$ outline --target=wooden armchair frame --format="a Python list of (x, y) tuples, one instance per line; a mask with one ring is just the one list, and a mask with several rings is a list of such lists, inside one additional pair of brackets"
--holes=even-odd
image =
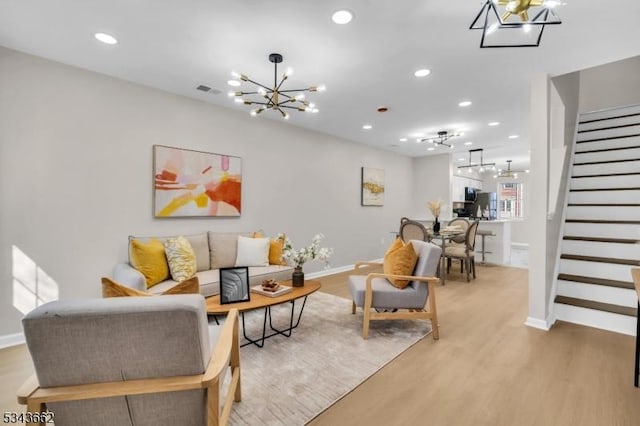
[[(368, 339), (370, 321), (375, 320), (416, 319), (426, 319), (431, 320), (433, 336), (434, 341), (439, 339), (439, 327), (437, 318), (436, 297), (435, 285), (441, 281), (436, 277), (427, 277), (378, 273), (367, 273), (365, 296), (363, 310), (363, 338)], [(372, 311), (373, 294), (372, 281), (375, 278), (388, 278), (405, 279), (413, 281), (419, 281), (428, 285), (428, 301), (429, 309), (408, 309), (407, 311), (387, 312), (380, 312)], [(382, 263), (372, 262), (357, 262), (353, 268), (356, 273), (362, 266), (382, 266)], [(352, 314), (356, 314), (356, 304), (352, 301)]]
[[(17, 392), (18, 403), (27, 406), (27, 411), (31, 413), (44, 413), (46, 403), (82, 400), (98, 398), (200, 389), (207, 389), (207, 426), (222, 426), (227, 424), (233, 403), (241, 401), (240, 357), (239, 346), (238, 323), (238, 309), (232, 309), (229, 313), (220, 333), (217, 343), (213, 351), (205, 372), (197, 375), (168, 377), (77, 385), (45, 388), (40, 388), (35, 374), (29, 378)], [(223, 379), (222, 375), (226, 368), (230, 366), (231, 378), (229, 389), (221, 411), (220, 409), (220, 391)]]

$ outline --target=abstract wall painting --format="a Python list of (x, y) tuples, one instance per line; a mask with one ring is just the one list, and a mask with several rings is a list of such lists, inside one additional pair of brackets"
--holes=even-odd
[(203, 217), (240, 216), (241, 208), (242, 160), (238, 157), (158, 145), (153, 145), (154, 187), (154, 217)]
[(381, 169), (362, 167), (361, 182), (361, 206), (384, 206), (384, 169)]

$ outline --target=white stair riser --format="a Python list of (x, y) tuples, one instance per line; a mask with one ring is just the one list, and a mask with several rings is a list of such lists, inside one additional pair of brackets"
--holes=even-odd
[[(640, 104), (638, 105), (633, 105), (627, 106), (620, 108), (613, 108), (605, 110), (583, 113), (580, 115), (579, 122), (583, 122), (588, 121), (605, 119), (627, 115), (640, 113)], [(600, 121), (600, 123), (605, 123), (609, 120), (605, 121)]]
[(579, 223), (573, 223), (569, 222), (564, 224), (564, 235), (568, 236), (589, 237), (612, 238), (620, 238), (640, 240), (640, 225), (618, 224)]
[(560, 264), (559, 273), (564, 274), (586, 276), (590, 277), (623, 281), (630, 281), (631, 273), (631, 265), (624, 265), (596, 262), (584, 261), (580, 260), (560, 259)]
[(567, 240), (562, 240), (562, 254), (568, 254), (585, 256), (606, 257), (610, 258), (640, 260), (640, 244), (625, 244), (587, 241)]
[(587, 191), (569, 192), (569, 204), (580, 203), (598, 203), (602, 204), (611, 203), (638, 203), (640, 199), (640, 190), (621, 190), (617, 191)]
[(635, 336), (636, 332), (636, 318), (629, 316), (600, 311), (568, 305), (558, 303), (554, 303), (554, 315), (556, 319), (592, 327), (620, 333), (628, 335)]
[(622, 150), (610, 151), (591, 153), (575, 153), (574, 164), (593, 162), (616, 161), (616, 160), (639, 159), (640, 157), (640, 148), (634, 148)]
[(634, 161), (614, 163), (595, 164), (587, 165), (581, 165), (573, 166), (572, 172), (571, 176), (578, 176), (602, 174), (621, 173), (640, 173), (640, 160), (638, 161)]
[(636, 135), (640, 134), (640, 124), (635, 125), (627, 127), (621, 127), (609, 129), (601, 130), (596, 130), (588, 132), (580, 133), (577, 136), (577, 141), (585, 141), (597, 139), (623, 137), (632, 135)]
[[(640, 124), (640, 115), (630, 116), (610, 119), (603, 121), (597, 121), (588, 123), (580, 124), (578, 127), (578, 131), (581, 132), (590, 130), (601, 129), (607, 127), (622, 126), (627, 125)], [(586, 132), (587, 134), (592, 132)]]
[[(635, 206), (631, 207), (627, 206), (606, 206), (602, 207), (590, 206), (569, 206), (567, 209), (566, 219), (584, 219), (631, 220), (640, 221), (640, 206)], [(640, 199), (637, 203), (640, 204)]]
[(635, 188), (640, 187), (640, 174), (637, 175), (609, 176), (574, 178), (571, 179), (570, 186), (571, 189), (585, 189), (608, 188)]
[(563, 296), (617, 305), (634, 308), (637, 306), (638, 299), (635, 290), (613, 287), (568, 281), (562, 280), (558, 280), (557, 294)]
[(623, 138), (588, 142), (578, 143), (576, 146), (576, 152), (581, 152), (593, 150), (611, 149), (618, 148), (627, 148), (640, 146), (640, 135), (635, 137)]

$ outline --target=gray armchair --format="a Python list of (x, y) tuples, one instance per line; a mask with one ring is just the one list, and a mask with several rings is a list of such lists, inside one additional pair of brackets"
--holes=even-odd
[[(232, 309), (223, 327), (208, 327), (204, 297), (197, 295), (169, 295), (160, 297), (133, 297), (55, 301), (36, 308), (23, 318), (24, 333), (36, 373), (18, 392), (18, 402), (26, 405), (29, 412), (52, 411), (56, 425), (224, 425), (228, 420), (232, 403), (241, 399), (239, 346), (238, 337), (238, 312)], [(220, 407), (220, 390), (226, 370), (231, 372), (231, 379), (224, 406)]]
[[(349, 277), (349, 288), (352, 298), (352, 314), (356, 314), (356, 307), (361, 307), (363, 311), (363, 338), (368, 339), (370, 321), (374, 320), (415, 319), (431, 319), (433, 338), (437, 340), (439, 336), (436, 303), (435, 284), (439, 282), (436, 273), (442, 250), (434, 244), (417, 240), (409, 241), (418, 255), (418, 260), (412, 274), (408, 276), (373, 273), (366, 275), (353, 275)], [(386, 278), (394, 278), (411, 280), (406, 288), (400, 289), (392, 285)], [(362, 266), (381, 265), (373, 262), (358, 262), (355, 266), (356, 273)], [(429, 308), (425, 309), (428, 301)]]

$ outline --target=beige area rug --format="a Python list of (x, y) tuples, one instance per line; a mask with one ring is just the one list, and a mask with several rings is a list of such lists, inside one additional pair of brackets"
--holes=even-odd
[[(300, 323), (289, 339), (279, 335), (266, 340), (263, 349), (250, 344), (241, 349), (242, 402), (234, 404), (230, 421), (231, 425), (303, 425), (312, 419), (412, 345), (430, 333), (430, 323), (426, 321), (372, 321), (369, 340), (362, 340), (362, 313), (351, 314), (351, 301), (324, 293), (316, 292), (308, 297)], [(261, 335), (263, 311), (255, 311), (245, 314), (248, 336), (254, 338)], [(273, 326), (289, 324), (290, 303), (272, 308)], [(296, 301), (296, 316), (301, 302)]]

